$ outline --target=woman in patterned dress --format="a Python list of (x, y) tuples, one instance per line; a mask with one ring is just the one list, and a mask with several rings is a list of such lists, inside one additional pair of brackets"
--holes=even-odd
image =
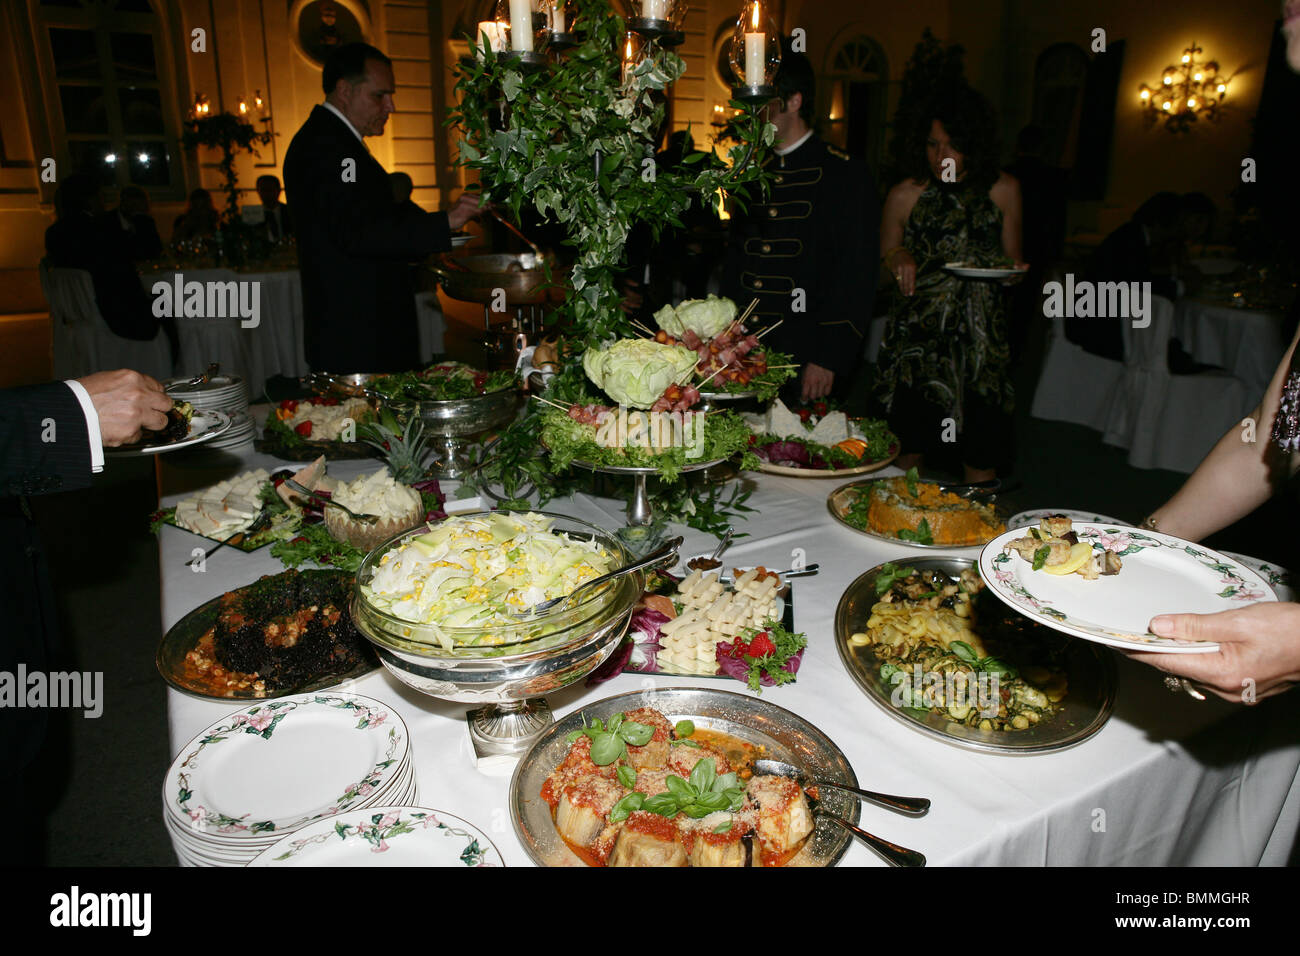
[(913, 467), (956, 437), (968, 482), (995, 478), (997, 466), (1006, 460), (1013, 398), (1010, 380), (1007, 317), (1000, 283), (960, 278), (944, 269), (944, 263), (959, 261), (989, 266), (1021, 262), (1021, 198), (1017, 181), (998, 169), (998, 151), (991, 107), (979, 93), (960, 87), (934, 103), (916, 132), (912, 176), (893, 186), (885, 200), (880, 236), (885, 265), (897, 282), (895, 301), (878, 356), (876, 393), (902, 446), (899, 467)]
[[(1262, 399), (1250, 416), (1257, 425), (1259, 441), (1244, 441), (1241, 428), (1232, 428), (1215, 446), (1176, 495), (1150, 515), (1141, 526), (1196, 542), (1249, 514), (1280, 490), (1300, 469), (1300, 335), (1298, 330)], [(1209, 654), (1125, 653), (1157, 668), (1201, 683), (1204, 688), (1229, 701), (1250, 703), (1300, 684), (1300, 602), (1261, 602), (1238, 609), (1212, 614), (1165, 614), (1154, 617), (1148, 627), (1161, 637), (1218, 642), (1221, 650)], [(1283, 25), (1289, 66), (1300, 74), (1300, 0), (1283, 0)], [(1176, 678), (1168, 677), (1172, 690), (1180, 688)]]

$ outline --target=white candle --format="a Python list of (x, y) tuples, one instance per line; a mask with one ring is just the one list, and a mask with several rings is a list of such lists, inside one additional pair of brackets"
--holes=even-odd
[(501, 24), (494, 21), (483, 21), (478, 24), (478, 34), (475, 45), (478, 50), (478, 55), (481, 60), (484, 46), (496, 53), (504, 51), (504, 31)]
[(509, 4), (511, 23), (511, 49), (518, 52), (533, 52), (532, 0), (510, 0)]
[(766, 70), (766, 64), (765, 33), (745, 33), (745, 85), (751, 87), (763, 86), (765, 80)]
[(552, 20), (551, 29), (553, 33), (562, 34), (566, 32), (566, 27), (564, 5), (564, 0), (554, 0), (551, 8), (552, 16)]
[(667, 0), (644, 0), (643, 5), (643, 18), (650, 20), (663, 20), (667, 19)]

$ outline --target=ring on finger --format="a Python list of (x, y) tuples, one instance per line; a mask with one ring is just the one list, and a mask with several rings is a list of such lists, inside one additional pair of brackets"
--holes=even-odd
[(1185, 678), (1181, 678), (1171, 674), (1165, 676), (1164, 681), (1166, 688), (1172, 692), (1176, 693), (1181, 690), (1196, 700), (1203, 701), (1207, 699), (1205, 695), (1197, 685)]

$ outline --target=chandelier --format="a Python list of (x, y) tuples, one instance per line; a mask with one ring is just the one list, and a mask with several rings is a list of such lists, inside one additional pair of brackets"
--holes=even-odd
[[(498, 0), (493, 20), (480, 22), (473, 47), (480, 58), (486, 50), (513, 60), (524, 70), (545, 69), (551, 51), (559, 53), (580, 43), (582, 26), (575, 0)], [(763, 104), (776, 96), (775, 77), (781, 61), (780, 36), (769, 17), (765, 0), (746, 0), (741, 5), (731, 43), (730, 58), (734, 75), (733, 97), (746, 103)], [(625, 46), (626, 69), (632, 68), (642, 55), (647, 41), (656, 41), (660, 47), (673, 48), (685, 41), (683, 26), (690, 0), (613, 0), (613, 10), (623, 17), (628, 31)]]
[(1162, 73), (1161, 82), (1153, 88), (1143, 83), (1139, 89), (1139, 97), (1148, 126), (1156, 125), (1162, 121), (1171, 132), (1185, 132), (1201, 117), (1214, 122), (1218, 117), (1220, 108), (1226, 96), (1229, 79), (1220, 75), (1218, 62), (1212, 61), (1201, 63), (1202, 49), (1193, 42), (1182, 54), (1178, 65), (1167, 66)]

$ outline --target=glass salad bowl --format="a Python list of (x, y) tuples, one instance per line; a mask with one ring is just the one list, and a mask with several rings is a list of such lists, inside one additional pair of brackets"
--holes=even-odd
[[(383, 556), (438, 525), (400, 533), (367, 554), (356, 574), (351, 612), (357, 628), (374, 646), (382, 663), (395, 677), (420, 692), (445, 700), (482, 705), (467, 714), (471, 738), (479, 755), (522, 753), (553, 720), (544, 696), (583, 679), (612, 653), (624, 634), (644, 581), (640, 574), (627, 574), (591, 589), (575, 605), (504, 623), (468, 626), (447, 626), (438, 622), (420, 623), (400, 618), (381, 607), (368, 588)], [(615, 536), (582, 520), (546, 512), (531, 512), (553, 520), (550, 529), (576, 539), (595, 541), (608, 553), (611, 570), (631, 561), (631, 554)], [(459, 514), (457, 518), (485, 518), (510, 511)]]

